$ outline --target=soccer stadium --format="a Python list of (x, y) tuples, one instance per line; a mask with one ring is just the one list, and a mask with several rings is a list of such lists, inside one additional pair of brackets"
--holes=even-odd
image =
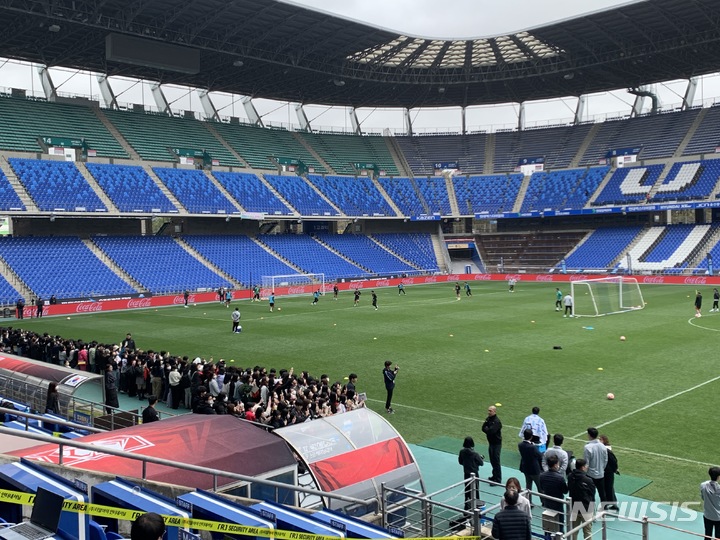
[[(418, 36), (282, 0), (2, 1), (0, 7), (0, 302), (3, 351), (0, 357), (0, 539), (25, 518), (44, 529), (44, 538), (103, 540), (136, 537), (134, 521), (150, 511), (163, 516), (162, 539), (469, 537), (512, 539), (501, 527), (516, 512), (533, 538), (572, 539), (582, 528), (598, 538), (683, 539), (712, 534), (707, 494), (718, 459), (712, 428), (720, 378), (714, 357), (720, 318), (720, 92), (720, 6), (714, 0), (638, 0), (486, 37), (444, 39)], [(549, 473), (563, 482), (580, 474), (598, 490), (596, 512), (576, 513), (577, 496), (540, 491)], [(539, 456), (558, 445), (571, 454), (566, 470), (529, 473), (524, 442)], [(472, 447), (485, 464), (465, 475), (457, 454)], [(502, 452), (483, 431), (494, 413), (502, 422)], [(516, 476), (527, 513), (507, 497), (505, 481)], [(618, 113), (595, 115), (597, 96), (610, 96)], [(555, 105), (569, 118), (537, 121), (532, 116)], [(498, 110), (511, 110), (510, 123), (488, 120)], [(538, 439), (536, 406), (548, 432)], [(65, 90), (82, 78), (90, 92)], [(427, 113), (441, 121), (429, 129), (420, 120)], [(592, 457), (587, 476), (576, 460)]]

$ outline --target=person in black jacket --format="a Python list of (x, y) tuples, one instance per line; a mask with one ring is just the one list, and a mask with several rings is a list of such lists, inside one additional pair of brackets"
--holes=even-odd
[(142, 418), (143, 424), (159, 421), (160, 420), (159, 415), (155, 407), (158, 400), (156, 396), (152, 395), (148, 397), (148, 406), (143, 410), (142, 414)]
[(568, 477), (568, 487), (572, 505), (571, 509), (572, 519), (572, 527), (575, 528), (585, 521), (589, 522), (583, 528), (583, 538), (587, 540), (592, 537), (592, 522), (588, 521), (592, 518), (594, 510), (596, 488), (594, 482), (586, 473), (588, 467), (587, 462), (583, 459), (577, 459), (575, 468)]
[[(526, 489), (532, 491), (533, 481), (538, 492), (542, 493), (539, 483), (539, 478), (542, 471), (541, 462), (542, 456), (537, 446), (532, 442), (533, 434), (533, 430), (528, 428), (523, 433), (524, 440), (518, 444), (518, 448), (520, 455), (520, 471), (525, 475), (526, 485)], [(528, 492), (528, 500), (532, 502), (531, 494)]]
[(387, 394), (385, 406), (387, 413), (391, 414), (395, 413), (391, 406), (392, 398), (395, 385), (395, 381), (399, 368), (397, 365), (392, 370), (391, 368), (392, 362), (388, 360), (384, 362), (383, 376)]
[(482, 427), (482, 431), (486, 434), (488, 445), (488, 454), (492, 468), (492, 474), (488, 479), (494, 482), (501, 483), (502, 479), (501, 460), (500, 460), (502, 445), (502, 424), (497, 414), (497, 410), (495, 406), (488, 406), (488, 415)]
[(550, 454), (546, 461), (548, 469), (540, 475), (540, 486), (543, 492), (542, 503), (544, 508), (558, 512), (555, 520), (558, 525), (557, 532), (564, 532), (564, 525), (565, 506), (562, 502), (543, 497), (545, 496), (563, 500), (566, 493), (568, 493), (568, 487), (564, 473), (559, 472), (560, 462), (558, 456)]
[(614, 487), (615, 475), (619, 473), (618, 463), (617, 458), (613, 452), (607, 435), (600, 435), (599, 439), (607, 448), (608, 459), (607, 464), (604, 470), (604, 482), (606, 503), (608, 503), (606, 507), (612, 510), (619, 510), (617, 503), (617, 498)]
[(522, 511), (517, 507), (517, 503), (519, 495), (516, 490), (506, 490), (504, 497), (506, 504), (505, 508), (496, 514), (493, 520), (492, 533), (492, 537), (497, 540), (531, 540), (531, 528), (530, 519), (526, 513)]
[(463, 468), (463, 474), (466, 481), (465, 488), (465, 510), (472, 510), (472, 500), (478, 501), (477, 481), (467, 482), (473, 475), (478, 479), (479, 467), (484, 465), (484, 458), (474, 450), (474, 441), (472, 437), (468, 436), (464, 439), (463, 448), (459, 451), (458, 462)]

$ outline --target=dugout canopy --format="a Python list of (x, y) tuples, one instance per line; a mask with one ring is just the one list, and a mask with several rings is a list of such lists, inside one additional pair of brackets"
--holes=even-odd
[[(378, 500), (381, 494), (381, 484), (400, 490), (410, 489), (424, 491), (420, 470), (407, 444), (391, 424), (380, 415), (367, 408), (362, 408), (349, 412), (278, 429), (274, 433), (284, 439), (298, 454), (312, 480), (314, 488), (369, 501)], [(348, 503), (332, 499), (323, 500), (325, 507), (335, 509), (344, 508)], [(302, 506), (312, 506), (303, 502)]]

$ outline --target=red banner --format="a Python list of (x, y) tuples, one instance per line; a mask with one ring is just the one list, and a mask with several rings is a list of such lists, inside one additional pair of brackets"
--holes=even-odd
[[(465, 281), (507, 281), (513, 278), (520, 284), (524, 282), (546, 282), (561, 283), (580, 280), (601, 278), (614, 276), (589, 274), (532, 274), (518, 273), (512, 274), (496, 273), (494, 274), (457, 274), (351, 281), (337, 283), (339, 290), (370, 289), (386, 287), (394, 287), (401, 283), (405, 285), (413, 285)], [(184, 299), (182, 294), (166, 296), (155, 296), (144, 298), (113, 299), (65, 304), (44, 305), (43, 316), (82, 314), (86, 313), (183, 305)], [(697, 286), (701, 285), (714, 286), (720, 285), (720, 276), (639, 275), (629, 276), (637, 279), (639, 284), (673, 284)], [(298, 295), (310, 295), (318, 289), (316, 285), (300, 285), (275, 288), (275, 296)], [(192, 293), (187, 301), (191, 304), (218, 301), (216, 292)], [(233, 291), (233, 300), (249, 299), (253, 295), (250, 290)], [(36, 309), (34, 306), (26, 306), (24, 312), (25, 317), (34, 317)], [(332, 292), (335, 282), (325, 282), (324, 292)], [(265, 289), (260, 293), (266, 299), (271, 290)]]

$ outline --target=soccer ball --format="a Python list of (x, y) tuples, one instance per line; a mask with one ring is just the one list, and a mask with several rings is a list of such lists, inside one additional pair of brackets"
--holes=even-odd
[(280, 307), (278, 307), (278, 311), (281, 311), (283, 309)]
[(624, 336), (620, 336), (620, 340), (623, 341), (627, 340), (626, 339), (626, 337)]
[(242, 331), (242, 326), (240, 325), (238, 325), (237, 329), (237, 333), (243, 332)]
[(613, 400), (615, 399), (615, 395), (612, 393), (608, 393), (607, 395), (607, 399), (609, 400)]

